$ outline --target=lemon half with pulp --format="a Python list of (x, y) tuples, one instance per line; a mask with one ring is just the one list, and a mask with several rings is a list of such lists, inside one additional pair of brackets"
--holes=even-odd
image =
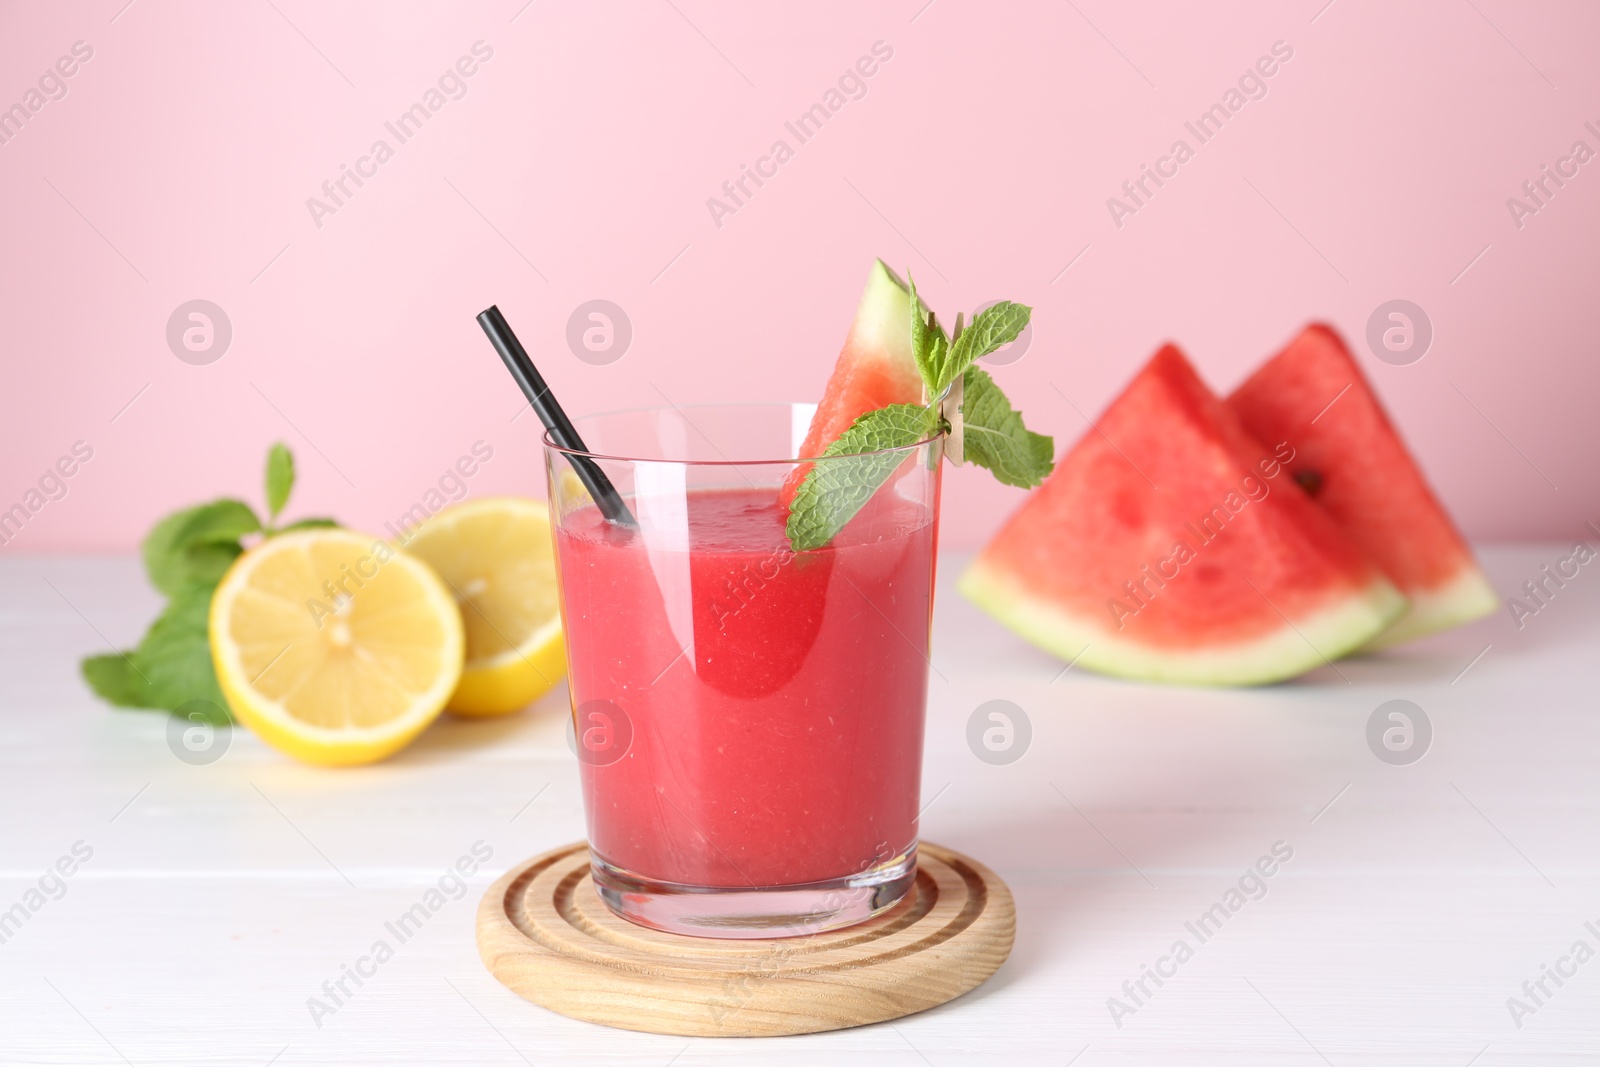
[(339, 528), (319, 528), (277, 535), (250, 549), (233, 564), (213, 595), (209, 620), (211, 650), (218, 681), (233, 713), (268, 743), (290, 755), (317, 764), (358, 764), (383, 759), (411, 742), (442, 710), (461, 679), (465, 642), (460, 613), (448, 588), (427, 564), (369, 535)]
[(543, 503), (526, 498), (496, 497), (465, 502), (443, 510), (428, 519), (404, 541), (405, 551), (426, 561), (440, 575), (460, 606), (466, 637), (466, 663), (458, 689), (448, 704), (449, 711), (468, 717), (496, 716), (518, 711), (554, 687), (566, 673), (565, 646), (559, 610), (555, 560), (548, 510)]

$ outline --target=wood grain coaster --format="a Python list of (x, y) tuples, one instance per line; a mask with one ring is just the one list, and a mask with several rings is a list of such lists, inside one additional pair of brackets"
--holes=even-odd
[(583, 842), (552, 850), (515, 867), (492, 885), (479, 904), (476, 941), (481, 957), (493, 976), (522, 997), (569, 1017), (632, 1030), (687, 1036), (778, 1036), (839, 1029), (899, 1018), (949, 1001), (983, 983), (1008, 957), (1014, 940), (1015, 914), (1010, 890), (991, 870), (961, 854), (923, 842), (913, 889), (897, 906), (865, 923), (811, 936), (758, 940), (725, 940), (674, 935), (637, 926), (613, 914), (599, 898), (589, 874), (589, 852)]

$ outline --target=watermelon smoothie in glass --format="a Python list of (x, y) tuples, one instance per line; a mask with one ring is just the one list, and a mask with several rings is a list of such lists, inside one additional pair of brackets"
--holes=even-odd
[[(575, 420), (585, 450), (560, 447), (547, 433), (545, 451), (574, 722), (595, 884), (610, 908), (635, 923), (679, 933), (732, 938), (807, 934), (859, 922), (898, 903), (914, 879), (943, 437), (881, 453), (895, 471), (840, 533), (822, 547), (796, 553), (785, 534), (786, 490), (811, 467), (850, 460), (799, 455), (815, 405), (714, 405), (639, 411)], [(632, 513), (634, 525), (608, 522), (574, 471), (573, 460), (602, 470)]]

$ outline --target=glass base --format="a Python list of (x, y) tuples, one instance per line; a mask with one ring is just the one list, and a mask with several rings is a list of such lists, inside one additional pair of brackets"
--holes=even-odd
[(649, 879), (611, 864), (592, 853), (591, 871), (599, 896), (614, 913), (638, 925), (682, 935), (731, 939), (802, 937), (857, 924), (878, 915), (901, 901), (913, 884), (916, 873), (916, 845), (912, 849), (878, 867), (854, 875), (817, 882), (761, 888), (692, 886)]

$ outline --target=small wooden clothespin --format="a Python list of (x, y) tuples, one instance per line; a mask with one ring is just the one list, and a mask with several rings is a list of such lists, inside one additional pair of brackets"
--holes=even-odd
[[(940, 414), (950, 427), (945, 443), (944, 454), (956, 467), (964, 464), (964, 425), (962, 411), (964, 399), (964, 375), (958, 375), (950, 384), (940, 402)], [(951, 338), (952, 347), (963, 331), (963, 313), (958, 313)]]

